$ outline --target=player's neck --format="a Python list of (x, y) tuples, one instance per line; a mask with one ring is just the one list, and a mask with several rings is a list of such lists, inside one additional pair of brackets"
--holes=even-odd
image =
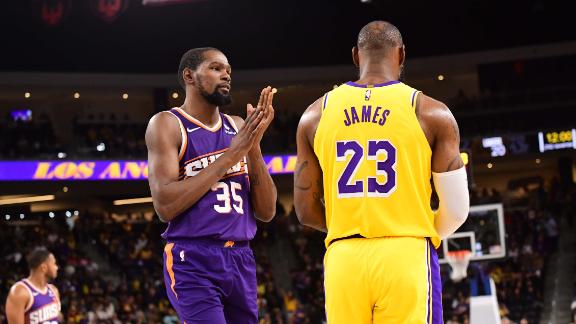
[(192, 95), (187, 95), (184, 104), (180, 108), (193, 117), (197, 119), (204, 124), (209, 127), (214, 125), (218, 123), (219, 119), (219, 107), (213, 105), (207, 102), (204, 98)]
[(375, 63), (365, 62), (367, 63), (363, 63), (360, 69), (360, 76), (356, 83), (361, 84), (380, 84), (392, 81), (395, 81), (399, 79), (399, 68), (387, 64)]
[(27, 279), (34, 287), (39, 289), (41, 290), (45, 290), (47, 286), (48, 283), (46, 277), (43, 273), (37, 272), (31, 272)]

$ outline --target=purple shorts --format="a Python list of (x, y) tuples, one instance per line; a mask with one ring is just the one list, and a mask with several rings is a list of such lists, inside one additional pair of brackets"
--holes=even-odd
[(256, 267), (254, 257), (248, 241), (238, 242), (201, 238), (183, 242), (171, 243), (166, 244), (164, 254), (164, 277), (168, 297), (183, 323), (207, 323), (214, 324), (237, 323), (247, 324), (258, 323)]

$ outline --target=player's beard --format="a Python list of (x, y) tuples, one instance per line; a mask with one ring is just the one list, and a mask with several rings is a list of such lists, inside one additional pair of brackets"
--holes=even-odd
[(197, 86), (200, 93), (207, 102), (215, 106), (219, 107), (229, 105), (232, 101), (232, 97), (229, 91), (227, 95), (223, 94), (219, 91), (219, 87), (216, 87), (212, 93), (210, 93), (206, 90), (202, 84), (202, 80), (198, 75), (197, 80)]

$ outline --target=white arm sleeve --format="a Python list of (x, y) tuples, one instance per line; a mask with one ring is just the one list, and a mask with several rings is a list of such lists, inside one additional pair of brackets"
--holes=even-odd
[(434, 184), (439, 200), (439, 207), (435, 217), (435, 227), (439, 235), (443, 239), (454, 233), (466, 220), (469, 212), (470, 205), (467, 178), (465, 167), (444, 173), (432, 173)]

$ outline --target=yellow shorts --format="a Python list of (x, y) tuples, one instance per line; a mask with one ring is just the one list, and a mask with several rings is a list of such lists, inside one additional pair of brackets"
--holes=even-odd
[(435, 248), (427, 238), (404, 237), (368, 238), (351, 238), (336, 241), (329, 246), (324, 257), (326, 309), (328, 324), (399, 323), (405, 324), (412, 323), (442, 323), (441, 285), (438, 259)]

